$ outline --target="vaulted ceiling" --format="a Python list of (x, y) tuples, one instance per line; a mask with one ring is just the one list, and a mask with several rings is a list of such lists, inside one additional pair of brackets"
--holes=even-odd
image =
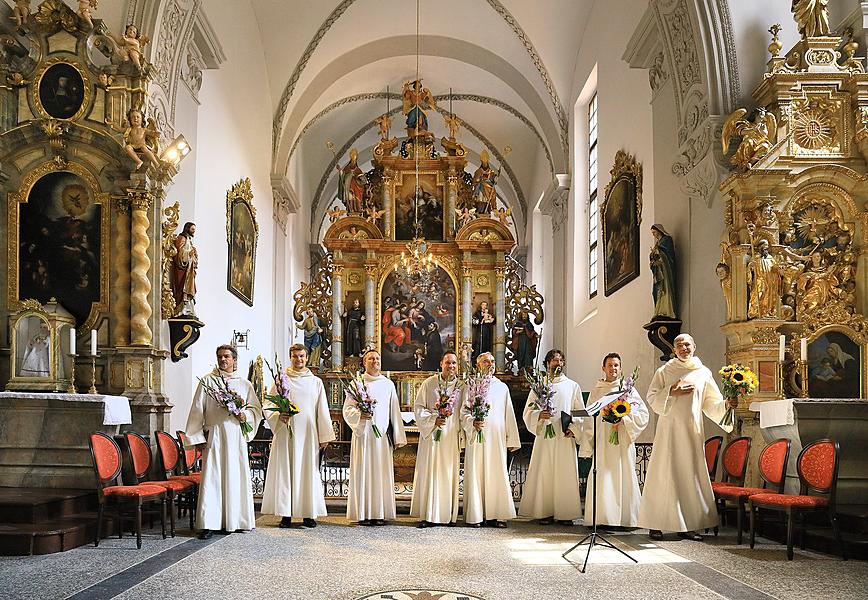
[[(415, 78), (417, 65), (425, 86), (435, 94), (442, 109), (451, 110), (466, 123), (458, 138), (469, 150), (472, 171), (481, 151), (487, 149), (495, 165), (504, 164), (498, 190), (503, 200), (513, 206), (520, 229), (539, 195), (557, 173), (567, 172), (568, 115), (575, 59), (593, 0), (419, 0), (418, 38), (415, 0), (252, 0), (261, 35), (273, 105), (273, 174), (286, 176), (303, 203), (312, 207), (312, 225), (317, 226), (336, 191), (335, 159), (325, 142), (333, 141), (342, 165), (351, 146), (358, 148), (363, 169), (370, 160), (370, 150), (378, 139), (374, 120), (386, 111), (388, 88), (390, 110), (399, 109), (398, 97), (404, 82)], [(429, 114), (430, 127), (439, 138), (447, 133), (442, 118)], [(392, 135), (403, 136), (403, 119), (399, 113), (393, 122)], [(646, 3), (637, 0), (637, 9)]]

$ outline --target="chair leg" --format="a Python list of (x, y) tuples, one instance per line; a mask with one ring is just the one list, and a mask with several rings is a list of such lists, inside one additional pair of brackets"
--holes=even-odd
[(141, 539), (142, 519), (142, 506), (140, 498), (137, 504), (136, 517), (136, 525), (137, 547), (140, 550), (142, 545)]
[(194, 529), (194, 513), (196, 505), (197, 499), (197, 494), (194, 490), (188, 497), (188, 503), (187, 510), (189, 514), (190, 530), (193, 531)]
[(96, 534), (95, 541), (95, 547), (98, 547), (99, 542), (101, 537), (103, 520), (104, 512), (104, 504), (101, 502), (98, 507), (98, 513)]
[(795, 516), (790, 508), (787, 512), (787, 560), (793, 560), (794, 556), (793, 547), (793, 542), (794, 526)]
[(117, 504), (118, 534), (118, 538), (121, 539), (123, 535), (123, 514), (122, 505), (119, 501)]
[(837, 518), (834, 512), (830, 511), (829, 513), (829, 517), (833, 530), (836, 540), (839, 546), (842, 560), (845, 561), (847, 560), (845, 546), (842, 539), (839, 526), (837, 520)]
[(799, 516), (800, 527), (799, 528), (799, 535), (800, 549), (805, 551), (806, 535), (806, 514), (800, 511)]
[[(164, 497), (161, 504), (161, 520), (162, 538), (166, 540), (166, 519), (167, 505), (166, 498)], [(173, 528), (172, 536), (174, 537), (174, 530)]]
[(751, 504), (753, 503), (748, 502), (749, 520), (749, 528), (750, 548), (753, 549), (755, 545), (755, 534), (756, 508)]
[(175, 537), (175, 522), (174, 501), (176, 496), (174, 492), (172, 492), (172, 495), (167, 497), (168, 511), (170, 518), (170, 529), (171, 537)]
[(737, 506), (736, 508), (737, 512), (736, 516), (737, 528), (737, 544), (741, 546), (743, 539), (743, 520), (744, 502), (741, 498), (737, 500)]

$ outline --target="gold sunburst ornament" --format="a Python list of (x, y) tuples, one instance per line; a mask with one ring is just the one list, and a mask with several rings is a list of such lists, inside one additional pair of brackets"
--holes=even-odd
[(836, 129), (828, 112), (818, 105), (814, 105), (807, 110), (794, 116), (794, 139), (800, 147), (811, 150), (817, 150), (829, 147), (835, 138)]

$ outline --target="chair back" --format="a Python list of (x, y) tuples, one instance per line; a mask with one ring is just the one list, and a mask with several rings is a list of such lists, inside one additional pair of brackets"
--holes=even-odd
[(172, 474), (175, 474), (180, 462), (180, 452), (178, 447), (178, 443), (171, 435), (166, 432), (157, 430), (159, 431), (155, 431), (156, 443), (160, 459), (161, 467), (167, 477)]
[(713, 482), (715, 479), (723, 436), (713, 436), (705, 441), (705, 446), (704, 446), (706, 462), (709, 475)]
[(147, 440), (139, 434), (134, 432), (126, 432), (124, 435), (130, 452), (131, 462), (137, 483), (140, 483), (147, 475), (150, 468), (152, 459), (150, 446)]
[(811, 491), (830, 495), (829, 504), (834, 507), (834, 502), (839, 466), (839, 446), (836, 441), (829, 439), (820, 439), (803, 448), (798, 458), (797, 469), (801, 484), (801, 494), (806, 495)]
[(176, 432), (180, 445), (183, 450), (181, 454), (181, 459), (183, 474), (188, 475), (195, 470), (201, 454), (199, 450), (187, 448), (188, 439), (184, 431), (178, 430)]
[(785, 485), (788, 460), (791, 447), (791, 440), (787, 438), (780, 438), (768, 444), (762, 451), (758, 460), (758, 465), (760, 474), (764, 482), (763, 487), (767, 484), (778, 493), (783, 493)]
[(723, 481), (741, 487), (744, 483), (750, 450), (751, 444), (751, 437), (740, 437), (734, 439), (727, 444), (722, 453), (723, 471)]
[(102, 495), (102, 489), (108, 484), (117, 480), (122, 468), (122, 460), (121, 449), (112, 437), (102, 432), (94, 432), (89, 435), (89, 445), (92, 457), (95, 475), (97, 479), (98, 488)]

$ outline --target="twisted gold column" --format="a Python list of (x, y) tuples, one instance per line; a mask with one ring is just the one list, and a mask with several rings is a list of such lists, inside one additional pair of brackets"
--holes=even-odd
[(130, 333), (130, 226), (129, 201), (125, 198), (117, 202), (116, 234), (113, 255), (114, 280), (113, 285), (115, 296), (112, 311), (114, 323), (113, 334), (113, 343), (115, 347), (128, 345)]
[(148, 253), (150, 239), (148, 235), (149, 221), (147, 212), (150, 207), (152, 199), (149, 193), (136, 191), (131, 191), (132, 225), (131, 240), (132, 244), (131, 255), (131, 283), (130, 306), (131, 310), (130, 329), (131, 345), (138, 346), (146, 346), (151, 344), (153, 335), (149, 325), (149, 320), (152, 315), (152, 308), (149, 303), (149, 297), (152, 287), (148, 275), (151, 263)]

